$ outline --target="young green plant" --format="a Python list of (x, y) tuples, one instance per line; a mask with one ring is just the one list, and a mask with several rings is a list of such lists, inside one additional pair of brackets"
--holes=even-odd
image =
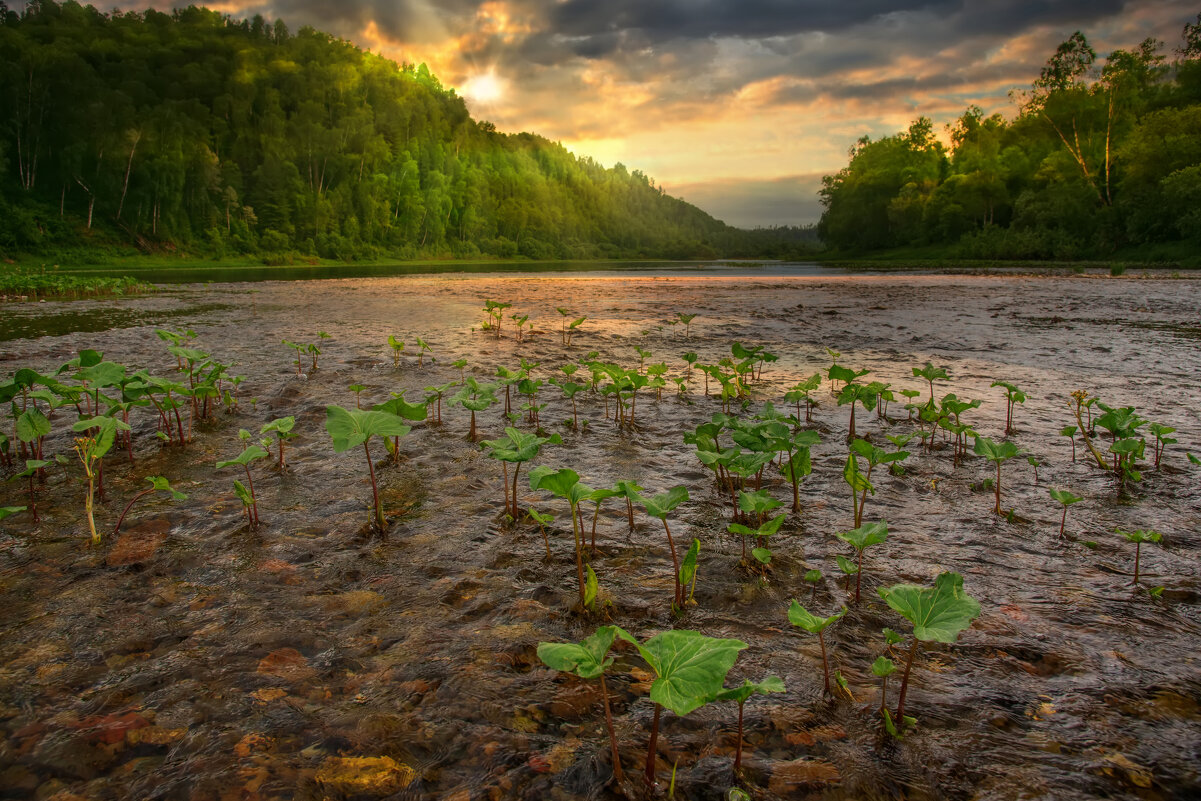
[(403, 437), (411, 431), (411, 427), (395, 414), (384, 411), (349, 410), (336, 405), (328, 405), (325, 427), (331, 437), (334, 451), (340, 453), (362, 444), (368, 465), (373, 494), (374, 524), (382, 533), (386, 528), (373, 462), (370, 452), (369, 441), (372, 436), (389, 437)]
[(962, 633), (981, 612), (980, 604), (963, 591), (963, 578), (959, 573), (944, 572), (937, 577), (932, 587), (903, 584), (877, 588), (877, 592), (890, 607), (912, 623), (914, 639), (904, 669), (895, 720), (898, 728), (905, 724), (904, 709), (910, 672), (921, 643), (928, 642), (954, 643)]
[(829, 617), (824, 618), (813, 615), (793, 599), (788, 612), (788, 619), (793, 625), (803, 629), (808, 632), (817, 635), (821, 649), (824, 677), (824, 690), (826, 694), (831, 694), (830, 675), (826, 646), (824, 642), (824, 630), (844, 616), (848, 611), (845, 605), (840, 611)]

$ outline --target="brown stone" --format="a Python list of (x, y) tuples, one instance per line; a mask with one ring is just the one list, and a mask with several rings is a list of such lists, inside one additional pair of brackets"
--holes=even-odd
[(121, 714), (115, 714), (104, 716), (90, 716), (79, 721), (77, 725), (86, 739), (93, 742), (99, 742), (107, 744), (113, 744), (121, 742), (130, 731), (151, 725), (146, 719), (137, 713), (132, 711)]
[(304, 681), (310, 679), (315, 675), (315, 671), (308, 665), (307, 659), (294, 648), (282, 648), (271, 652), (259, 662), (257, 672), (279, 678), (291, 682)]
[(806, 786), (837, 783), (841, 780), (839, 772), (834, 765), (823, 760), (800, 758), (789, 762), (777, 763), (773, 768), (769, 783), (770, 792), (786, 797), (799, 788)]
[(316, 782), (329, 790), (351, 795), (359, 795), (380, 797), (393, 794), (408, 787), (417, 777), (416, 770), (385, 755), (384, 757), (329, 757), (322, 764), (315, 776)]
[(166, 518), (151, 518), (124, 529), (106, 558), (106, 563), (110, 566), (122, 566), (147, 561), (152, 557), (166, 538), (170, 524)]

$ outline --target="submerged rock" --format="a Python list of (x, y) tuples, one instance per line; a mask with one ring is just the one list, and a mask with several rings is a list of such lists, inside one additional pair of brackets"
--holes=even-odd
[(329, 757), (322, 763), (315, 776), (315, 780), (326, 789), (352, 795), (383, 796), (395, 793), (408, 787), (418, 776), (414, 769), (389, 757)]

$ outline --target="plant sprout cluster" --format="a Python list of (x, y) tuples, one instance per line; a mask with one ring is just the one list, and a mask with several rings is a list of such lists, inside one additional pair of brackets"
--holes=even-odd
[[(946, 369), (929, 363), (911, 369), (922, 389), (900, 388), (868, 378), (870, 371), (841, 364), (842, 354), (827, 348), (832, 364), (786, 390), (778, 408), (761, 388), (765, 369), (779, 358), (762, 347), (733, 342), (728, 353), (705, 365), (694, 351), (656, 361), (652, 352), (636, 346), (627, 364), (602, 359), (596, 350), (552, 368), (530, 361), (486, 367), (457, 359), (458, 380), (427, 386), (418, 401), (394, 391), (388, 400), (363, 406), (364, 384), (351, 384), (355, 406), (326, 405), (325, 429), (335, 452), (361, 451), (372, 489), (370, 525), (381, 534), (388, 529), (373, 441), (381, 442), (394, 465), (401, 462), (401, 442), (416, 426), (442, 427), (444, 406), (463, 410), (464, 435), (500, 466), (497, 520), (505, 527), (537, 526), (548, 562), (553, 561), (554, 511), (570, 519), (576, 598), (571, 610), (586, 622), (604, 620), (614, 607), (602, 589), (597, 527), (604, 502), (624, 505), (627, 529), (637, 530), (637, 509), (661, 535), (672, 565), (671, 596), (663, 602), (679, 618), (695, 606), (702, 551), (700, 538), (680, 537), (680, 509), (692, 499), (683, 484), (650, 491), (630, 477), (595, 487), (571, 467), (545, 465), (544, 450), (564, 444), (564, 434), (547, 432), (542, 420), (551, 399), (569, 416), (561, 425), (575, 437), (589, 436), (596, 426), (580, 416), (581, 401), (621, 433), (639, 430), (639, 407), (661, 402), (671, 380), (680, 403), (694, 404), (688, 390), (703, 376), (703, 397), (718, 399), (721, 408), (682, 437), (712, 479), (712, 496), (728, 515), (724, 532), (738, 539), (740, 555), (734, 569), (763, 584), (771, 581), (780, 540), (797, 535), (803, 510), (801, 484), (815, 471), (811, 450), (824, 440), (812, 421), (823, 379), (836, 406), (847, 408), (844, 467), (846, 530), (833, 532), (846, 551), (833, 559), (844, 580), (842, 598), (823, 614), (813, 610), (824, 572), (807, 565), (808, 607), (793, 599), (780, 618), (817, 639), (825, 695), (850, 694), (849, 682), (832, 668), (826, 631), (874, 595), (913, 627), (908, 638), (889, 629), (868, 673), (880, 680), (880, 731), (899, 738), (917, 722), (904, 713), (911, 672), (924, 643), (952, 644), (982, 611), (957, 573), (941, 572), (931, 585), (864, 586), (872, 548), (888, 542), (889, 524), (866, 514), (882, 473), (903, 477), (912, 448), (948, 451), (955, 467), (977, 455), (990, 465), (994, 515), (1014, 519), (1003, 507), (1003, 465), (1025, 452), (1012, 438), (989, 439), (974, 428), (971, 412), (985, 402), (935, 390), (950, 378)], [(49, 470), (80, 468), (84, 515), (93, 544), (102, 541), (95, 522), (96, 502), (105, 500), (105, 467), (120, 457), (134, 465), (137, 415), (149, 417), (161, 447), (188, 448), (197, 428), (215, 428), (217, 410), (237, 414), (240, 375), (196, 346), (194, 332), (157, 331), (175, 367), (165, 378), (107, 360), (87, 349), (49, 375), (21, 368), (0, 389), (11, 414), (10, 430), (0, 434), (0, 460), (27, 495), (27, 505), (0, 508), (0, 519), (26, 513), (38, 522), (38, 492)], [(641, 641), (618, 625), (601, 625), (580, 643), (540, 643), (537, 656), (550, 668), (600, 683), (614, 779), (624, 781), (606, 676), (630, 672), (630, 659), (640, 658), (654, 676), (649, 692), (653, 713), (643, 774), (648, 786), (657, 784), (654, 763), (663, 709), (683, 717), (710, 703), (733, 700), (739, 708), (734, 772), (742, 766), (744, 705), (755, 696), (786, 691), (776, 676), (726, 684), (745, 643), (685, 629), (667, 630)], [(1144, 420), (1133, 407), (1110, 407), (1079, 390), (1069, 405), (1074, 422), (1059, 433), (1084, 446), (1099, 468), (1113, 475), (1119, 492), (1142, 478), (1147, 460), (1158, 470), (1176, 429)], [(256, 434), (239, 429), (239, 453), (215, 462), (215, 470), (234, 469), (233, 487), (250, 529), (262, 525), (254, 477), (265, 469), (287, 472), (286, 447), (301, 433), (293, 416), (265, 421)], [(512, 304), (488, 300), (482, 331), (499, 340), (506, 329), (521, 343), (535, 332), (528, 315), (505, 314)], [(162, 476), (146, 476), (149, 485), (126, 502), (112, 530), (116, 534), (136, 501), (155, 492), (176, 500), (186, 498)], [(1020, 432), (1017, 408), (1027, 397), (1015, 384), (998, 380), (1006, 405), (1005, 438)], [(1142, 543), (1161, 543), (1160, 532), (1116, 530), (1116, 534), (1135, 545), (1133, 584), (1138, 585)], [(59, 421), (74, 434), (74, 457), (46, 451), (53, 425)], [(318, 370), (319, 346), (283, 340), (295, 352), (297, 373)], [(1065, 536), (1069, 506), (1084, 500), (1067, 489), (1053, 488), (1059, 536)], [(569, 348), (587, 318), (561, 306), (560, 344)], [(480, 417), (502, 403), (500, 437), (480, 439)], [(902, 432), (879, 437), (864, 432), (863, 412)], [(419, 336), (413, 345), (419, 369), (434, 361), (432, 346)], [(405, 340), (388, 335), (391, 366), (401, 370)], [(886, 703), (889, 678), (898, 668), (903, 663), (894, 713)], [(667, 324), (689, 327), (696, 315), (681, 314)], [(902, 402), (906, 417), (889, 418), (888, 405)], [(540, 493), (542, 510), (521, 502), (531, 493)]]

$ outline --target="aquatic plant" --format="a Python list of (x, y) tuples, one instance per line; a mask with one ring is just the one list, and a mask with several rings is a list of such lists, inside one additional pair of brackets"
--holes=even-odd
[(850, 578), (859, 573), (859, 567), (856, 562), (838, 553), (835, 557), (837, 566), (844, 576), (844, 591), (849, 593), (850, 589)]
[(875, 489), (868, 479), (866, 474), (860, 471), (856, 451), (850, 451), (844, 464), (843, 475), (844, 480), (848, 485), (852, 494), (852, 506), (854, 527), (858, 527), (862, 522), (861, 517), (863, 506), (860, 495), (862, 495), (864, 502), (868, 491), (874, 495)]
[(686, 487), (681, 485), (672, 488), (666, 492), (647, 498), (641, 495), (638, 500), (648, 515), (661, 520), (667, 536), (673, 564), (673, 576), (675, 583), (675, 590), (673, 602), (673, 608), (683, 608), (684, 600), (680, 576), (680, 565), (671, 532), (667, 520), (667, 515), (680, 504), (688, 500), (689, 496)]
[(1153, 530), (1136, 530), (1131, 532), (1117, 527), (1116, 532), (1123, 537), (1129, 542), (1134, 543), (1136, 547), (1136, 553), (1134, 573), (1131, 585), (1137, 585), (1139, 581), (1141, 550), (1141, 545), (1146, 542), (1155, 543), (1159, 544), (1162, 540), (1162, 534)]
[(419, 348), (418, 356), (419, 362), (419, 367), (423, 366), (423, 362), (424, 354), (428, 352), (432, 354), (432, 348), (422, 337), (418, 336), (415, 343)]
[(400, 356), (405, 347), (405, 342), (390, 334), (387, 338), (388, 344), (392, 350), (394, 369), (398, 369)]
[(549, 545), (549, 541), (546, 529), (546, 525), (554, 521), (554, 515), (540, 512), (530, 506), (527, 510), (527, 514), (529, 518), (539, 525), (541, 533), (543, 537), (547, 560), (551, 559), (551, 553)]
[(920, 377), (928, 382), (930, 392), (929, 401), (930, 405), (934, 403), (934, 393), (933, 382), (936, 380), (948, 380), (948, 374), (946, 368), (942, 367), (935, 368), (931, 362), (926, 362), (925, 366), (921, 368), (911, 368), (913, 377)]
[(83, 466), (87, 482), (87, 489), (85, 497), (85, 512), (90, 530), (92, 543), (99, 543), (101, 538), (96, 529), (94, 518), (94, 497), (98, 472), (102, 469), (102, 458), (109, 451), (115, 440), (116, 431), (129, 429), (127, 424), (114, 418), (102, 416), (77, 421), (72, 427), (72, 432), (94, 432), (75, 439), (75, 450)]
[(465, 382), (465, 369), (469, 361), (465, 358), (461, 358), (451, 362), (451, 366), (460, 369), (460, 383)]
[(328, 405), (325, 427), (331, 437), (334, 451), (340, 453), (362, 444), (367, 461), (372, 486), (374, 507), (374, 524), (381, 533), (386, 529), (369, 443), (371, 436), (392, 437), (403, 437), (412, 430), (397, 414), (376, 410), (348, 410), (336, 405)]
[(614, 778), (619, 784), (624, 780), (622, 771), (604, 672), (615, 660), (607, 655), (619, 630), (617, 626), (601, 626), (590, 636), (578, 643), (556, 643), (540, 642), (537, 647), (537, 655), (543, 663), (552, 669), (573, 674), (584, 680), (599, 679), (606, 724), (609, 737)]
[(874, 495), (874, 489), (869, 481), (875, 466), (886, 464), (891, 467), (897, 465), (909, 457), (909, 452), (904, 450), (889, 452), (875, 446), (866, 440), (856, 439), (851, 444), (851, 451), (867, 460), (868, 468), (861, 484), (861, 495), (854, 519), (856, 527), (862, 525), (866, 496), (870, 489)]
[(29, 499), (29, 507), (21, 507), (22, 511), (27, 508), (31, 512), (34, 524), (40, 520), (37, 510), (35, 478), (44, 468), (54, 463), (50, 460), (29, 459), (25, 461), (25, 469), (8, 478), (12, 481), (27, 479), (27, 492)]
[(21, 506), (12, 506), (10, 507), (0, 507), (0, 521), (2, 521), (6, 518), (12, 515), (17, 514), (23, 511), (26, 511), (27, 507)]
[(1060, 429), (1059, 434), (1070, 439), (1072, 450), (1072, 462), (1076, 463), (1076, 446), (1075, 435), (1077, 431), (1077, 426), (1069, 425)]
[(306, 346), (302, 344), (291, 341), (287, 339), (281, 340), (281, 344), (296, 351), (296, 360), (294, 363), (297, 369), (297, 376), (302, 375), (302, 356)]
[(724, 689), (724, 682), (740, 651), (749, 646), (740, 640), (712, 638), (690, 630), (669, 630), (656, 635), (641, 643), (623, 629), (618, 628), (617, 636), (634, 645), (656, 676), (651, 685), (649, 696), (655, 708), (648, 746), (644, 777), (648, 787), (655, 787), (654, 763), (662, 709), (666, 708), (680, 717), (717, 699)]
[(879, 709), (882, 719), (888, 715), (886, 706), (887, 696), (887, 683), (888, 677), (897, 669), (892, 660), (884, 656), (879, 656), (870, 667), (872, 674), (881, 679), (880, 704)]
[(126, 516), (134, 504), (143, 497), (155, 492), (162, 492), (167, 493), (175, 500), (185, 500), (187, 495), (174, 489), (165, 477), (159, 476), (149, 476), (144, 479), (150, 483), (151, 487), (135, 495), (124, 508), (116, 523), (113, 533), (116, 537)]
[(1065, 534), (1066, 517), (1069, 506), (1084, 499), (1075, 495), (1069, 491), (1051, 488), (1049, 492), (1051, 498), (1058, 502), (1062, 505), (1063, 509), (1059, 534), (1061, 537)]
[[(504, 439), (481, 441), (481, 446), (488, 449), (488, 454), (491, 458), (501, 461), (504, 471), (505, 503), (505, 512), (514, 522), (519, 519), (517, 484), (521, 464), (537, 456), (542, 446), (547, 443), (561, 444), (562, 440), (557, 433), (549, 437), (541, 437), (534, 434), (522, 432), (512, 427), (506, 427)], [(510, 462), (514, 464), (511, 493), (507, 466)]]
[(513, 305), (508, 303), (489, 300), (485, 300), (484, 312), (488, 315), (488, 320), (485, 324), (485, 329), (491, 331), (498, 340), (500, 337), (504, 311)]
[(1004, 462), (1022, 453), (1020, 449), (1013, 443), (1009, 441), (998, 443), (988, 438), (977, 435), (975, 439), (974, 452), (995, 464), (996, 476), (994, 484), (995, 501), (994, 514), (1003, 515), (1001, 508), (1001, 467)]
[(763, 543), (765, 539), (777, 533), (785, 520), (786, 515), (782, 514), (761, 523), (754, 529), (739, 523), (731, 523), (727, 525), (727, 531), (740, 536), (742, 544), (742, 561), (746, 563), (746, 540), (751, 538), (761, 543), (752, 549), (752, 554), (756, 560), (765, 565), (770, 563), (772, 556), (770, 549), (766, 548)]
[(741, 760), (743, 748), (743, 714), (745, 702), (755, 695), (766, 695), (770, 693), (779, 693), (787, 691), (781, 679), (775, 676), (769, 676), (757, 683), (746, 680), (739, 687), (723, 689), (717, 696), (715, 700), (719, 701), (732, 700), (738, 704), (738, 722), (735, 760), (733, 764), (733, 770), (738, 772), (741, 768)]
[(856, 604), (860, 601), (860, 591), (864, 551), (872, 545), (886, 542), (888, 531), (886, 522), (882, 520), (877, 522), (864, 525), (849, 531), (839, 532), (836, 536), (841, 540), (851, 545), (856, 550), (856, 576), (855, 599)]
[(944, 572), (938, 575), (932, 587), (903, 584), (877, 588), (877, 592), (890, 607), (912, 623), (914, 639), (905, 665), (895, 718), (897, 728), (905, 724), (904, 707), (911, 668), (922, 642), (953, 643), (980, 613), (980, 604), (963, 591), (963, 577), (958, 573)]
[(1034, 480), (1036, 484), (1039, 482), (1038, 468), (1041, 466), (1041, 462), (1035, 456), (1027, 455), (1027, 463), (1033, 468), (1034, 474)]
[(287, 416), (281, 418), (277, 418), (263, 425), (260, 430), (260, 434), (276, 433), (277, 437), (277, 448), (278, 452), (277, 467), (282, 470), (286, 470), (285, 449), (285, 442), (298, 436), (292, 431), (295, 425), (295, 416)]
[[(1111, 469), (1105, 459), (1093, 444), (1091, 439), (1092, 433), (1091, 407), (1095, 402), (1096, 398), (1089, 398), (1087, 390), (1076, 390), (1071, 393), (1071, 400), (1067, 402), (1075, 416), (1079, 432), (1087, 448), (1103, 471)], [(1088, 408), (1089, 420), (1087, 426), (1082, 418), (1082, 412)]]
[(861, 405), (868, 413), (874, 409), (879, 399), (876, 388), (872, 385), (865, 385), (849, 380), (840, 391), (837, 397), (837, 405), (850, 405), (850, 413), (848, 441), (854, 440), (856, 436), (856, 408)]
[(817, 635), (821, 651), (824, 676), (824, 689), (827, 694), (831, 692), (827, 650), (824, 641), (824, 630), (845, 615), (848, 610), (845, 606), (833, 615), (824, 618), (815, 616), (793, 599), (788, 612), (788, 619), (793, 625), (803, 629), (808, 632)]
[(688, 596), (685, 603), (695, 603), (693, 598), (697, 576), (698, 563), (700, 547), (700, 540), (694, 538), (692, 544), (682, 560), (679, 573), (679, 580), (682, 586), (688, 586)]
[(614, 488), (619, 491), (626, 501), (627, 509), (628, 530), (632, 532), (635, 526), (633, 514), (633, 510), (634, 502), (641, 497), (640, 493), (645, 489), (632, 480), (620, 480), (615, 483)]
[(476, 413), (485, 410), (498, 400), (495, 396), (496, 384), (481, 384), (473, 377), (467, 377), (464, 386), (450, 399), (450, 403), (460, 405), (470, 411), (470, 426), (468, 439), (474, 442), (477, 438)]
[(684, 324), (686, 329), (686, 338), (690, 338), (690, 323), (696, 318), (697, 314), (691, 314), (677, 313), (677, 322)]
[(579, 504), (591, 495), (592, 489), (579, 481), (579, 476), (575, 471), (565, 468), (556, 471), (546, 466), (541, 466), (530, 471), (529, 478), (530, 487), (534, 490), (544, 490), (567, 501), (570, 508), (575, 546), (575, 556), (579, 589), (579, 598), (581, 609), (587, 608), (582, 536), (578, 510)]
[(812, 409), (818, 405), (812, 397), (812, 393), (821, 385), (821, 373), (815, 373), (808, 378), (794, 385), (784, 396), (785, 402), (796, 404), (796, 417), (799, 426), (801, 415), (801, 404), (804, 403), (805, 409), (804, 419), (806, 423), (812, 423)]
[(572, 339), (582, 324), (586, 321), (587, 317), (585, 316), (580, 316), (569, 323), (567, 330), (567, 335), (566, 346), (570, 347), (572, 343)]
[(1152, 422), (1149, 426), (1149, 430), (1155, 437), (1155, 441), (1153, 450), (1154, 454), (1154, 465), (1157, 471), (1160, 466), (1161, 460), (1167, 445), (1175, 444), (1178, 440), (1167, 435), (1177, 432), (1176, 428)]
[(1024, 404), (1027, 399), (1026, 394), (1015, 385), (1009, 382), (997, 380), (992, 382), (991, 387), (1001, 387), (1004, 391), (1006, 398), (1006, 417), (1005, 434), (1008, 435), (1014, 433), (1013, 422), (1013, 416), (1015, 405), (1020, 403)]
[(248, 485), (240, 490), (240, 482), (235, 481), (235, 491), (243, 502), (249, 521), (250, 527), (255, 528), (259, 523), (259, 517), (257, 509), (257, 498), (255, 494), (253, 481), (249, 466), (251, 462), (271, 455), (260, 445), (256, 443), (248, 445), (235, 459), (216, 462), (216, 469), (222, 469), (228, 466), (243, 466), (247, 479)]

